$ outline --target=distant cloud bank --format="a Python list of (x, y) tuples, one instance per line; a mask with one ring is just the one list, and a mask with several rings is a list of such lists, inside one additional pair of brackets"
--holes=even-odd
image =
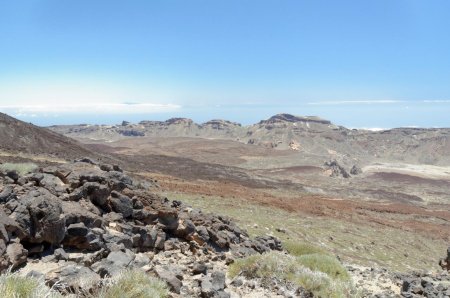
[(417, 101), (397, 100), (346, 100), (342, 101), (320, 101), (308, 102), (307, 105), (331, 105), (329, 106), (336, 105), (356, 105), (377, 104), (397, 104), (406, 103), (410, 104), (419, 103), (443, 103), (445, 104), (450, 103), (450, 100), (423, 100)]
[(403, 103), (408, 101), (396, 100), (346, 100), (344, 101), (323, 101), (309, 102), (306, 104), (311, 105), (342, 105), (361, 104), (388, 104)]
[(119, 114), (127, 115), (140, 114), (146, 114), (168, 112), (173, 112), (178, 110), (182, 107), (180, 105), (172, 104), (144, 103), (84, 103), (80, 104), (64, 104), (20, 105), (0, 105), (0, 111), (17, 117), (28, 117), (57, 116), (71, 114), (108, 114), (112, 115)]

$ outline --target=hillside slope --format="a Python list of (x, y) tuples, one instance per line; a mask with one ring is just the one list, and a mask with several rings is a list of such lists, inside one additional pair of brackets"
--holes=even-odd
[(279, 150), (287, 150), (299, 153), (298, 157), (304, 160), (310, 160), (322, 163), (326, 160), (335, 159), (349, 165), (356, 163), (366, 165), (375, 162), (399, 162), (436, 165), (450, 165), (450, 156), (446, 153), (450, 151), (450, 128), (398, 128), (380, 131), (350, 129), (336, 125), (327, 120), (311, 116), (304, 117), (287, 114), (278, 114), (252, 125), (246, 126), (224, 120), (212, 120), (202, 124), (197, 124), (190, 119), (182, 118), (173, 118), (166, 121), (142, 121), (136, 124), (132, 124), (124, 121), (121, 125), (83, 125), (51, 126), (51, 130), (79, 140), (86, 143), (117, 142), (129, 140), (150, 139), (157, 137), (171, 138), (180, 137), (227, 140)]
[(45, 128), (38, 127), (32, 124), (21, 121), (0, 112), (0, 151), (11, 154), (18, 154), (20, 153), (32, 155), (44, 155), (64, 159), (72, 159), (84, 156), (95, 156), (99, 155), (86, 148), (78, 142), (72, 139), (54, 132)]

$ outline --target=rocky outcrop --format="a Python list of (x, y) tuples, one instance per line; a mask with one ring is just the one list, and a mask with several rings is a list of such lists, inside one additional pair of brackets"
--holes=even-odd
[(410, 274), (402, 276), (401, 297), (413, 298), (416, 297), (450, 297), (450, 276), (448, 272), (436, 273), (433, 274), (429, 273), (424, 273), (417, 272)]
[(356, 165), (353, 165), (351, 169), (350, 170), (350, 174), (353, 175), (358, 175), (362, 173), (363, 172), (361, 168)]
[(446, 270), (450, 272), (450, 245), (447, 249), (447, 253), (446, 257), (442, 258), (439, 263), (439, 264), (443, 270)]
[(330, 177), (337, 177), (350, 178), (350, 175), (344, 167), (339, 164), (336, 160), (332, 160), (332, 161), (325, 162), (324, 165), (325, 166)]
[(145, 134), (144, 132), (132, 129), (122, 129), (118, 130), (118, 133), (124, 136), (135, 137), (141, 136), (145, 136)]
[(330, 125), (331, 123), (330, 121), (314, 116), (297, 116), (289, 114), (278, 114), (273, 116), (266, 120), (262, 120), (259, 124), (270, 124), (284, 122), (293, 122), (291, 123), (300, 122), (304, 122), (317, 123), (326, 125)]
[(243, 126), (239, 123), (229, 121), (225, 120), (218, 119), (214, 119), (206, 122), (201, 125), (202, 128), (209, 128), (207, 127), (217, 130), (221, 130), (232, 129), (236, 127), (240, 127)]
[[(183, 292), (184, 277), (199, 276), (198, 291), (203, 297), (226, 297), (223, 272), (211, 271), (213, 260), (228, 264), (238, 257), (282, 249), (280, 241), (272, 237), (251, 238), (228, 218), (204, 213), (179, 202), (160, 197), (135, 185), (132, 179), (115, 166), (99, 164), (87, 157), (73, 163), (44, 168), (34, 173), (9, 179), (7, 173), (0, 174), (0, 271), (22, 267), (34, 269), (32, 274), (44, 276), (49, 284), (56, 284), (66, 290), (75, 290), (84, 283), (72, 281), (87, 278), (93, 286), (106, 276), (112, 276), (126, 268), (142, 268), (164, 279), (175, 293)], [(173, 261), (174, 267), (164, 263), (164, 256)], [(186, 263), (176, 264), (179, 258), (187, 259)], [(37, 271), (36, 264), (43, 264)]]

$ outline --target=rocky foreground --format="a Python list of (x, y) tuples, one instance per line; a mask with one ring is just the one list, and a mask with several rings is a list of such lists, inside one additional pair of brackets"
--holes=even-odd
[[(27, 175), (20, 175), (15, 171), (0, 171), (0, 272), (19, 269), (21, 274), (42, 278), (50, 285), (64, 293), (77, 293), (98, 287), (105, 278), (117, 276), (125, 269), (141, 269), (165, 281), (174, 297), (312, 297), (311, 293), (290, 284), (280, 284), (275, 278), (270, 286), (240, 277), (230, 280), (226, 273), (229, 265), (237, 258), (283, 249), (279, 240), (271, 236), (252, 238), (227, 218), (201, 212), (178, 201), (171, 201), (152, 193), (153, 182), (134, 181), (117, 166), (96, 163), (86, 158), (71, 163), (37, 169)], [(383, 269), (346, 266), (362, 297), (450, 297), (450, 247), (446, 258), (441, 260), (442, 273), (432, 274), (428, 273), (394, 274)]]
[[(251, 240), (247, 234), (227, 218), (203, 213), (187, 206), (178, 201), (171, 201), (150, 193), (148, 183), (136, 183), (117, 166), (96, 164), (87, 158), (74, 163), (42, 168), (33, 173), (21, 176), (15, 170), (0, 174), (0, 268), (1, 272), (22, 268), (21, 272), (32, 276), (43, 277), (50, 286), (54, 285), (67, 292), (77, 292), (81, 288), (85, 291), (99, 284), (102, 278), (116, 275), (125, 268), (140, 268), (166, 281), (174, 296), (219, 297), (241, 296), (251, 291), (262, 296), (274, 296), (267, 290), (254, 285), (250, 287), (234, 286), (226, 277), (226, 266), (236, 258), (276, 250), (282, 250), (281, 243), (273, 237), (261, 237)], [(295, 296), (298, 289), (291, 289), (290, 293), (278, 292), (284, 296)]]

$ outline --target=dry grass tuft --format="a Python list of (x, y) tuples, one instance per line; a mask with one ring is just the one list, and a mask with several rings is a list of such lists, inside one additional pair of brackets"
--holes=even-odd
[(18, 174), (23, 175), (30, 173), (36, 170), (38, 167), (36, 164), (32, 163), (2, 163), (4, 164), (0, 164), (0, 171), (5, 171), (3, 172), (12, 171), (16, 171)]
[(245, 258), (237, 260), (229, 267), (229, 276), (232, 278), (238, 275), (251, 279), (258, 279), (264, 284), (268, 285), (274, 280), (280, 281), (286, 283), (291, 283), (301, 287), (313, 293), (314, 297), (334, 297), (338, 298), (345, 297), (357, 297), (358, 295), (344, 267), (333, 257), (326, 255), (313, 254), (303, 255), (298, 257), (277, 252), (270, 252), (262, 255), (255, 255)]

